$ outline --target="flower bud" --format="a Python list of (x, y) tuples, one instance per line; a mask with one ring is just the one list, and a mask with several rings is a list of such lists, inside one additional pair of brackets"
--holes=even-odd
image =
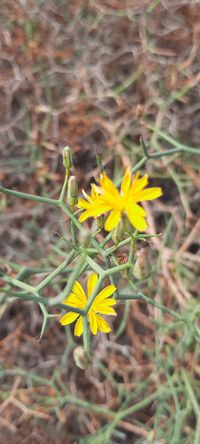
[(112, 235), (112, 239), (116, 244), (125, 239), (125, 228), (124, 219), (123, 216), (116, 228), (113, 230)]
[(134, 229), (133, 227), (126, 216), (124, 218), (124, 231), (129, 235), (133, 234)]
[(91, 364), (91, 358), (88, 353), (85, 352), (82, 346), (79, 346), (75, 348), (73, 352), (73, 355), (76, 366), (82, 369), (83, 370), (87, 369)]
[(142, 280), (148, 277), (150, 272), (150, 267), (149, 256), (148, 252), (146, 248), (142, 248), (137, 254), (137, 258), (135, 264), (134, 263), (133, 273), (134, 277), (139, 280)]
[(97, 222), (97, 226), (99, 230), (102, 230), (104, 226), (105, 219), (104, 215), (102, 215), (98, 217), (96, 221)]
[(75, 176), (70, 176), (68, 181), (67, 196), (67, 202), (71, 208), (74, 208), (78, 201), (78, 185), (77, 180)]
[(64, 168), (68, 171), (73, 167), (72, 152), (70, 147), (68, 146), (66, 146), (63, 150), (63, 164)]

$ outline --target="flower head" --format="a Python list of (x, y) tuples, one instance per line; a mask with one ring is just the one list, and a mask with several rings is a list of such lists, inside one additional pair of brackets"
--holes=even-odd
[[(112, 331), (109, 325), (99, 314), (112, 315), (117, 316), (115, 310), (111, 307), (117, 303), (114, 298), (109, 297), (115, 292), (116, 288), (114, 285), (109, 285), (97, 294), (89, 310), (87, 315), (91, 332), (96, 335), (97, 331), (99, 330), (105, 333)], [(72, 291), (69, 295), (64, 301), (65, 304), (78, 308), (83, 310), (88, 302), (88, 299), (91, 295), (98, 281), (98, 274), (92, 273), (89, 277), (87, 283), (87, 296), (81, 284), (77, 281), (75, 281)], [(83, 332), (83, 316), (77, 313), (71, 311), (66, 314), (59, 320), (62, 325), (67, 325), (72, 323), (76, 321), (74, 332), (75, 336), (81, 336)]]
[(109, 211), (110, 213), (105, 222), (104, 227), (106, 231), (111, 231), (118, 225), (123, 214), (126, 216), (133, 227), (140, 231), (144, 231), (147, 227), (145, 210), (138, 204), (138, 202), (155, 199), (162, 195), (162, 191), (160, 187), (145, 188), (148, 184), (148, 174), (141, 178), (138, 172), (131, 182), (131, 172), (129, 168), (127, 168), (124, 175), (121, 185), (121, 190), (119, 191), (104, 172), (100, 177), (99, 182), (99, 186), (92, 184), (91, 187), (91, 196), (87, 195), (83, 190), (83, 194), (86, 200), (79, 198), (78, 203), (78, 207), (85, 210), (78, 219), (82, 222), (90, 217), (97, 217)]

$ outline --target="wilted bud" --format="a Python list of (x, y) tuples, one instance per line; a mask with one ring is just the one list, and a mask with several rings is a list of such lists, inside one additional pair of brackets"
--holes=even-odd
[(128, 255), (125, 253), (121, 252), (119, 253), (118, 253), (116, 257), (119, 265), (120, 265), (124, 264), (128, 262)]
[(82, 346), (79, 346), (75, 348), (73, 352), (73, 355), (76, 366), (84, 370), (85, 369), (87, 369), (91, 364), (91, 358), (88, 353), (85, 352)]
[(63, 150), (63, 164), (64, 168), (68, 171), (73, 167), (72, 152), (70, 147), (68, 146), (66, 146)]
[(68, 181), (67, 196), (67, 202), (72, 209), (77, 203), (78, 201), (78, 185), (77, 180), (75, 176), (70, 176)]
[(133, 274), (136, 279), (141, 280), (142, 280), (148, 277), (150, 272), (150, 266), (148, 250), (149, 249), (143, 248), (138, 252), (137, 253), (137, 257), (133, 270)]

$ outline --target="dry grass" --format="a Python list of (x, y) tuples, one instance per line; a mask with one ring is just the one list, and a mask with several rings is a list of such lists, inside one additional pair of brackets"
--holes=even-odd
[[(86, 187), (97, 174), (96, 152), (100, 155), (107, 171), (118, 177), (126, 165), (135, 163), (141, 159), (140, 135), (144, 138), (150, 153), (173, 147), (166, 139), (167, 135), (187, 146), (198, 147), (200, 138), (199, 67), (200, 8), (198, 2), (190, 0), (134, 1), (107, 0), (103, 1), (9, 1), (2, 1), (0, 19), (3, 26), (0, 31), (0, 72), (1, 154), (0, 179), (4, 186), (32, 193), (57, 197), (63, 179), (62, 160), (62, 147), (70, 144), (74, 153), (75, 172), (81, 185)], [(37, 308), (32, 302), (8, 301), (1, 305), (1, 370), (0, 443), (26, 443), (89, 444), (116, 443), (165, 444), (199, 444), (200, 435), (199, 390), (199, 344), (184, 326), (156, 309), (136, 301), (118, 308), (119, 315), (113, 328), (116, 334), (95, 337), (93, 341), (94, 364), (85, 372), (77, 369), (71, 356), (75, 343), (69, 329), (65, 333), (55, 321), (51, 321), (43, 339), (38, 343), (41, 319)], [(198, 156), (176, 154), (147, 162), (146, 168), (155, 183), (164, 187), (164, 197), (152, 207), (147, 206), (150, 232), (162, 232), (161, 236), (151, 240), (147, 247), (152, 265), (152, 277), (142, 287), (146, 294), (186, 315), (198, 310), (199, 266), (199, 225), (200, 189)], [(59, 264), (60, 258), (64, 257), (66, 244), (61, 235), (67, 235), (67, 225), (58, 212), (38, 206), (31, 202), (2, 197), (0, 226), (2, 266), (13, 277), (24, 267), (48, 270)], [(118, 412), (144, 399), (166, 384), (167, 391), (133, 414), (121, 419), (98, 410), (98, 406)], [(48, 290), (51, 296), (65, 281), (64, 273), (58, 282)], [(148, 128), (149, 124), (164, 131), (163, 138)], [(34, 275), (35, 282), (42, 276)], [(92, 403), (84, 406), (80, 401)]]

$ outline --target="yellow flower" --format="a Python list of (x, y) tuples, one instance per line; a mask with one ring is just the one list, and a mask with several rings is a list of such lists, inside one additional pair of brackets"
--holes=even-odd
[[(99, 314), (112, 315), (117, 316), (115, 310), (111, 307), (117, 303), (114, 298), (109, 297), (115, 292), (116, 288), (114, 285), (110, 285), (101, 290), (97, 295), (90, 308), (87, 316), (92, 334), (96, 335), (97, 331), (99, 330), (105, 333), (112, 331), (109, 325)], [(69, 295), (64, 301), (65, 304), (78, 308), (83, 310), (98, 281), (98, 274), (92, 273), (89, 277), (87, 283), (87, 296), (81, 284), (77, 281), (75, 281), (72, 291)], [(74, 332), (75, 336), (81, 336), (83, 332), (83, 316), (77, 313), (71, 311), (63, 316), (60, 320), (61, 325), (67, 325), (72, 323), (76, 320)]]
[(79, 198), (78, 203), (78, 207), (85, 210), (79, 218), (80, 223), (91, 217), (97, 217), (109, 211), (110, 213), (105, 222), (104, 227), (106, 231), (112, 231), (118, 224), (123, 214), (126, 215), (133, 227), (140, 231), (146, 230), (147, 226), (146, 219), (145, 221), (146, 214), (145, 210), (138, 204), (138, 202), (155, 199), (162, 195), (162, 191), (160, 187), (145, 188), (148, 184), (148, 177), (147, 173), (144, 177), (140, 177), (140, 173), (137, 173), (131, 183), (131, 172), (129, 168), (127, 168), (124, 175), (121, 185), (120, 193), (113, 183), (104, 172), (100, 177), (99, 182), (100, 186), (93, 184), (91, 186), (91, 196), (87, 195), (83, 190), (83, 194), (86, 200)]

